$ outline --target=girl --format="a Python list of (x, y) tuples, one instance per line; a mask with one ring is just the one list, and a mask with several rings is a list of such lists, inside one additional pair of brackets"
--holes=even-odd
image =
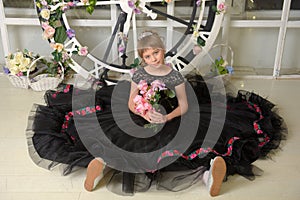
[[(86, 190), (92, 191), (109, 167), (116, 169), (107, 185), (108, 189), (118, 194), (127, 195), (139, 191), (145, 191), (149, 188), (154, 180), (158, 189), (166, 189), (172, 191), (183, 190), (201, 179), (206, 184), (210, 195), (215, 196), (219, 195), (223, 181), (228, 175), (239, 174), (252, 180), (256, 174), (257, 168), (251, 164), (260, 157), (266, 157), (271, 150), (278, 148), (284, 133), (283, 120), (271, 109), (275, 106), (265, 99), (253, 93), (245, 91), (239, 91), (237, 97), (226, 95), (226, 106), (222, 100), (223, 95), (217, 92), (212, 94), (208, 92), (215, 86), (206, 83), (200, 75), (191, 75), (183, 76), (164, 62), (165, 48), (158, 34), (152, 31), (144, 31), (138, 39), (138, 52), (143, 61), (143, 67), (139, 68), (132, 76), (132, 81), (120, 81), (116, 86), (108, 86), (101, 84), (99, 89), (79, 90), (67, 84), (62, 90), (46, 92), (45, 97), (47, 105), (35, 105), (32, 110), (28, 122), (27, 136), (30, 156), (40, 166), (51, 169), (58, 164), (65, 164), (63, 174), (68, 174), (76, 167), (88, 167), (84, 186)], [(222, 118), (222, 110), (226, 115)], [(152, 103), (146, 99), (153, 99)], [(154, 107), (155, 103), (161, 106)]]

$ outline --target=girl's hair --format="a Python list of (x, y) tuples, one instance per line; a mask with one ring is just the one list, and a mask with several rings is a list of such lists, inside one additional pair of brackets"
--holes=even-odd
[(142, 56), (146, 49), (153, 48), (157, 48), (165, 50), (165, 46), (159, 35), (156, 32), (152, 31), (145, 31), (138, 37), (137, 50), (139, 55), (142, 59)]

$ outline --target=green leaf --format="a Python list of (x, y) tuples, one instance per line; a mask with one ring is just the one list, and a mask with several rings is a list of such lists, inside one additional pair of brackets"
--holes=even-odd
[(212, 9), (214, 12), (218, 12), (218, 10), (216, 6), (214, 5), (213, 4)]
[(55, 61), (59, 62), (62, 58), (62, 53), (61, 52), (57, 52), (56, 49), (53, 53), (52, 51), (52, 54), (54, 58)]
[(86, 7), (86, 11), (90, 14), (92, 14), (94, 10), (94, 7), (90, 5)]
[(67, 38), (66, 29), (62, 26), (56, 28), (54, 38), (55, 42), (63, 44), (64, 42)]
[(170, 98), (174, 98), (176, 96), (174, 91), (172, 90), (165, 90), (165, 92), (166, 96)]
[(139, 58), (135, 58), (134, 61), (134, 63), (136, 66), (139, 65), (140, 61)]
[(200, 46), (205, 46), (205, 44), (206, 44), (204, 40), (199, 36), (197, 39), (197, 44)]

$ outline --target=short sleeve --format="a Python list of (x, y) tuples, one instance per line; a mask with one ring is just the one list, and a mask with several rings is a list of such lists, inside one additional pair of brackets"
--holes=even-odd
[(142, 78), (141, 70), (139, 69), (135, 71), (132, 76), (132, 81), (136, 83), (137, 85), (139, 82)]
[(179, 71), (173, 70), (173, 75), (171, 77), (173, 78), (171, 78), (174, 85), (175, 88), (176, 86), (181, 84), (185, 82), (183, 81), (185, 81), (183, 76)]

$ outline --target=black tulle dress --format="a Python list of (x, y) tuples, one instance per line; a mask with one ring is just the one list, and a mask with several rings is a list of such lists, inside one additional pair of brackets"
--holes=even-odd
[[(122, 195), (123, 172), (135, 174), (134, 191), (146, 191), (154, 181), (157, 188), (175, 191), (184, 189), (201, 179), (203, 172), (209, 168), (211, 159), (218, 155), (223, 157), (227, 165), (227, 175), (239, 174), (253, 180), (256, 174), (256, 168), (252, 163), (259, 158), (267, 157), (271, 151), (277, 149), (286, 132), (282, 118), (274, 110), (274, 104), (258, 95), (247, 91), (238, 91), (236, 96), (226, 94), (224, 88), (220, 87), (219, 80), (215, 81), (216, 77), (206, 79), (199, 75), (187, 75), (183, 78), (181, 74), (175, 70), (163, 77), (150, 75), (142, 67), (133, 76), (132, 80), (137, 83), (141, 80), (148, 80), (149, 83), (157, 79), (162, 80), (170, 90), (185, 80), (189, 106), (188, 112), (184, 115), (159, 126), (156, 132), (150, 128), (143, 128), (149, 122), (127, 110), (130, 87), (130, 82), (125, 80), (119, 82), (115, 85), (108, 86), (99, 81), (95, 82), (93, 86), (87, 89), (80, 89), (70, 85), (63, 85), (56, 91), (46, 91), (45, 96), (46, 105), (34, 105), (28, 119), (27, 137), (30, 156), (36, 164), (47, 169), (51, 169), (58, 165), (63, 166), (63, 175), (68, 174), (77, 167), (87, 167), (90, 161), (96, 157), (101, 157), (115, 172), (107, 185), (110, 190)], [(176, 97), (171, 99), (162, 98), (160, 103), (167, 113), (173, 110), (177, 102)]]

